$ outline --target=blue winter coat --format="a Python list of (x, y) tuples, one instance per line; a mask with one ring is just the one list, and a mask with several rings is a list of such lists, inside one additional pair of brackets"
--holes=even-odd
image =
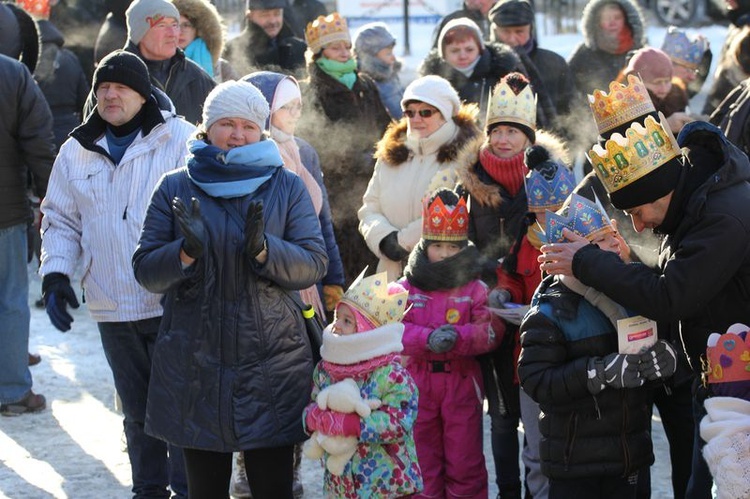
[[(154, 352), (145, 425), (147, 433), (178, 446), (224, 452), (290, 445), (305, 439), (301, 422), (302, 412), (310, 396), (313, 362), (302, 316), (287, 290), (301, 290), (321, 280), (326, 271), (327, 260), (317, 218), (304, 185), (296, 175), (280, 167), (255, 193), (228, 200), (211, 197), (189, 180), (186, 167), (165, 174), (154, 192), (133, 261), (136, 278), (149, 291), (165, 294), (164, 314)], [(170, 206), (175, 195), (186, 201), (197, 197), (209, 236), (201, 258), (184, 270), (178, 257), (183, 239)], [(268, 260), (262, 265), (243, 256), (244, 218), (251, 201), (263, 201)]]

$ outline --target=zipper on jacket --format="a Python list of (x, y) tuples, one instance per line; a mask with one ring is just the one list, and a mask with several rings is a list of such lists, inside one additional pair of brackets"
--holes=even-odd
[(574, 412), (569, 419), (568, 425), (567, 440), (565, 449), (564, 453), (564, 457), (565, 471), (569, 471), (570, 459), (575, 440), (577, 424), (577, 416)]
[(626, 390), (621, 390), (622, 394), (621, 396), (622, 400), (622, 428), (621, 437), (623, 450), (624, 470), (623, 476), (627, 476), (630, 472), (630, 456), (627, 438), (627, 433), (629, 416), (627, 400), (628, 399)]
[(594, 401), (594, 405), (596, 412), (597, 416), (596, 418), (597, 420), (601, 420), (602, 418), (600, 408), (599, 406), (597, 397), (592, 395), (593, 401)]

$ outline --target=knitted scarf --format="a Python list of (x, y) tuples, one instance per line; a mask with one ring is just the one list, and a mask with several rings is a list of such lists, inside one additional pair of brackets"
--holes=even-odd
[(320, 57), (316, 62), (319, 68), (327, 74), (346, 86), (350, 90), (352, 89), (357, 77), (356, 69), (357, 65), (355, 59), (351, 58), (345, 62), (341, 62), (329, 59), (325, 57)]
[(621, 306), (608, 297), (603, 293), (593, 288), (582, 283), (576, 278), (572, 276), (561, 275), (557, 277), (565, 286), (575, 293), (580, 295), (592, 305), (601, 311), (610, 321), (617, 330), (617, 321), (630, 316), (624, 307)]
[(321, 348), (321, 367), (330, 374), (334, 381), (339, 381), (346, 378), (362, 378), (374, 370), (395, 361), (403, 348), (401, 340), (404, 328), (402, 323), (391, 323), (368, 331), (360, 332), (349, 335), (338, 335), (333, 333), (330, 325), (323, 331), (323, 344)]
[(274, 174), (277, 168), (281, 167), (283, 162), (276, 143), (271, 140), (264, 140), (226, 151), (200, 140), (194, 139), (188, 141), (188, 149), (191, 154), (188, 158), (187, 165), (187, 173), (191, 181), (211, 196), (229, 199), (243, 196), (254, 192)]
[(424, 291), (431, 291), (452, 289), (460, 287), (478, 278), (481, 267), (478, 249), (471, 242), (463, 249), (455, 255), (438, 262), (430, 263), (426, 253), (427, 246), (423, 238), (412, 251), (409, 257), (407, 265), (404, 270), (404, 275), (411, 284)]
[(529, 170), (524, 163), (524, 151), (520, 152), (511, 158), (500, 158), (491, 152), (489, 147), (483, 146), (480, 151), (479, 160), (483, 168), (490, 176), (493, 180), (502, 186), (509, 192), (511, 196), (515, 196), (524, 184), (524, 179)]
[(198, 37), (193, 40), (184, 50), (185, 56), (196, 63), (213, 78), (214, 77), (213, 64), (213, 60), (206, 44), (202, 38)]

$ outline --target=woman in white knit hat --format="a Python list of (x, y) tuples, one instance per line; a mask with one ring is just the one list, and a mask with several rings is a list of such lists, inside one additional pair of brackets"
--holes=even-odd
[(146, 432), (184, 449), (190, 498), (228, 497), (233, 451), (243, 451), (251, 490), (254, 498), (293, 498), (293, 446), (304, 439), (300, 416), (309, 396), (313, 356), (300, 310), (291, 294), (320, 281), (326, 272), (327, 258), (316, 212), (302, 179), (285, 168), (276, 143), (262, 135), (270, 107), (259, 90), (248, 82), (224, 82), (214, 89), (204, 103), (202, 128), (188, 144), (190, 152), (186, 166), (164, 175), (154, 193), (132, 262), (137, 280), (149, 291), (164, 294), (165, 313), (155, 348), (146, 419)]

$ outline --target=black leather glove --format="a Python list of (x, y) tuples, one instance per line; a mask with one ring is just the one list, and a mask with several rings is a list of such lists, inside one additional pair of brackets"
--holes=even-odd
[(60, 331), (65, 332), (71, 329), (71, 325), (74, 319), (67, 310), (68, 305), (75, 309), (79, 308), (80, 305), (72, 288), (68, 277), (61, 273), (51, 273), (44, 276), (42, 284), (42, 291), (47, 313), (53, 325)]
[(660, 340), (651, 347), (640, 355), (639, 371), (642, 377), (648, 380), (653, 381), (666, 378), (672, 376), (676, 370), (677, 362), (677, 355), (671, 344), (664, 340)]
[(626, 354), (612, 353), (603, 358), (599, 357), (594, 357), (588, 360), (588, 385), (589, 391), (593, 394), (597, 394), (607, 386), (617, 389), (628, 388), (636, 388), (641, 386), (645, 383), (645, 379), (641, 375), (638, 368), (640, 356), (635, 354)]
[(435, 353), (444, 353), (451, 350), (454, 346), (458, 336), (458, 334), (454, 327), (446, 324), (437, 328), (429, 334), (427, 344), (428, 348)]
[(182, 245), (183, 251), (190, 257), (194, 259), (198, 259), (203, 255), (204, 249), (204, 243), (206, 239), (206, 230), (205, 225), (201, 216), (199, 199), (191, 198), (191, 204), (189, 212), (182, 200), (178, 197), (174, 197), (172, 205), (172, 209), (179, 227), (185, 239)]
[(251, 202), (248, 208), (245, 223), (245, 233), (244, 246), (246, 256), (251, 259), (255, 259), (263, 250), (265, 241), (264, 227), (263, 208), (262, 202)]
[(379, 246), (380, 251), (389, 259), (395, 261), (401, 261), (408, 257), (409, 253), (406, 249), (399, 245), (397, 235), (398, 237), (398, 231), (393, 231), (380, 241)]

